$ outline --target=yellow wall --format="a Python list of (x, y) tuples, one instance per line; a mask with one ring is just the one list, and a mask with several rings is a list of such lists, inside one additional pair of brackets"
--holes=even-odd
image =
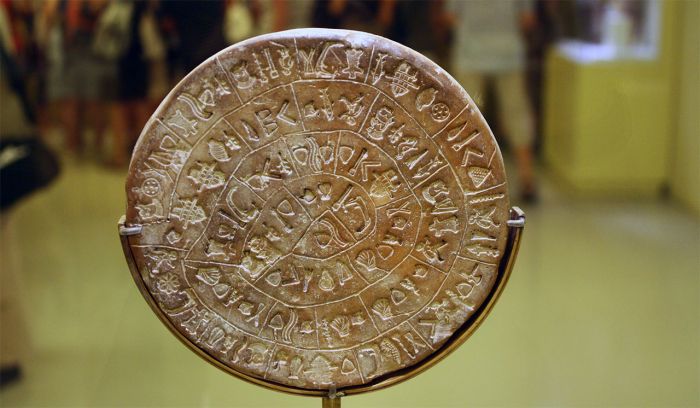
[(681, 5), (681, 17), (679, 51), (678, 59), (679, 63), (677, 78), (677, 124), (675, 141), (670, 163), (671, 172), (670, 182), (673, 195), (700, 215), (700, 1), (684, 1)]
[[(698, 163), (700, 159), (698, 122), (700, 115), (697, 100), (699, 66), (697, 62), (698, 35), (697, 1), (678, 2), (666, 1), (661, 3), (659, 54), (654, 60), (622, 60), (581, 63), (554, 50), (548, 57), (545, 110), (544, 156), (553, 174), (574, 191), (586, 194), (648, 196), (658, 195), (662, 188), (670, 183), (676, 196), (700, 208), (700, 185)], [(683, 67), (683, 84), (679, 85), (679, 66)], [(687, 38), (680, 44), (681, 27), (689, 28), (682, 34)], [(690, 190), (685, 184), (693, 184)]]

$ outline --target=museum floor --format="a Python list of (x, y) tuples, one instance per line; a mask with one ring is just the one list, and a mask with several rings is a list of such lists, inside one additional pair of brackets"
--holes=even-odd
[[(670, 202), (575, 201), (545, 183), (540, 206), (526, 209), (528, 224), (518, 263), (508, 287), (490, 317), (469, 341), (439, 365), (410, 381), (382, 391), (345, 399), (343, 407), (657, 406), (700, 406), (700, 221)], [(8, 407), (34, 406), (263, 407), (320, 407), (320, 401), (267, 391), (230, 377), (202, 361), (170, 335), (148, 308), (131, 280), (117, 237), (116, 222), (124, 207), (123, 173), (84, 163), (68, 165), (57, 184), (19, 205), (12, 217), (13, 242), (17, 283), (30, 340), (23, 380), (0, 391), (0, 405)]]

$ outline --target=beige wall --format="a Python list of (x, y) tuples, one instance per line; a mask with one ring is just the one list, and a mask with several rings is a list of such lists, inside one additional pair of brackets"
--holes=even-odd
[(550, 53), (547, 59), (547, 78), (545, 88), (544, 157), (554, 176), (570, 191), (590, 196), (608, 197), (612, 196), (645, 197), (657, 196), (669, 179), (672, 143), (675, 135), (676, 118), (678, 47), (680, 2), (669, 1), (660, 3), (661, 30), (656, 58), (650, 60), (622, 58), (608, 61), (589, 62), (557, 49)]
[(673, 195), (700, 216), (700, 1), (688, 1), (681, 2), (679, 56), (677, 90), (677, 123), (674, 147), (671, 153), (671, 178), (670, 182)]
[(595, 63), (581, 63), (559, 52), (552, 52), (547, 59), (547, 82), (545, 88), (544, 156), (553, 175), (573, 191), (590, 195), (657, 196), (663, 186), (669, 185), (674, 198), (700, 216), (700, 0), (660, 1), (662, 13), (659, 57), (652, 61), (631, 61), (623, 60)]

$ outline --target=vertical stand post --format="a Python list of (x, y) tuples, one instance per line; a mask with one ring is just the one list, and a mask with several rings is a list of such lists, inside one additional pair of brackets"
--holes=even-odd
[(328, 395), (323, 397), (322, 398), (322, 408), (341, 408), (341, 402), (340, 397), (345, 394), (341, 392), (338, 393), (334, 384), (328, 391)]
[(336, 396), (332, 397), (322, 397), (322, 408), (341, 408), (341, 400), (339, 396)]

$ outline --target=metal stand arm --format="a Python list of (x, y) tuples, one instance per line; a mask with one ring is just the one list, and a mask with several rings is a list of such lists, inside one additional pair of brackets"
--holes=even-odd
[[(510, 211), (510, 218), (507, 222), (508, 230), (508, 236), (504, 254), (498, 267), (499, 271), (497, 280), (494, 285), (495, 289), (487, 300), (479, 313), (466, 329), (466, 333), (462, 333), (456, 341), (443, 347), (442, 351), (421, 363), (408, 372), (385, 380), (376, 384), (367, 384), (361, 387), (344, 389), (338, 392), (335, 388), (330, 389), (327, 394), (322, 395), (322, 408), (340, 408), (342, 396), (380, 389), (385, 387), (408, 379), (423, 371), (439, 361), (461, 344), (478, 326), (488, 313), (500, 295), (511, 273), (519, 250), (522, 234), (525, 224), (525, 214), (519, 207), (512, 207)], [(118, 223), (119, 233), (124, 252), (132, 274), (139, 288), (147, 301), (151, 296), (143, 284), (129, 244), (128, 237), (142, 233), (142, 225), (125, 225), (125, 218), (123, 215)], [(209, 358), (200, 350), (183, 337), (162, 314), (154, 302), (150, 300), (149, 304), (163, 322), (183, 343), (208, 361), (220, 368), (231, 373), (227, 368)], [(235, 373), (238, 377), (255, 384), (271, 387), (267, 383), (251, 377)], [(278, 391), (292, 392), (290, 390), (277, 387)], [(305, 391), (305, 395), (318, 395), (319, 390), (314, 394)]]

